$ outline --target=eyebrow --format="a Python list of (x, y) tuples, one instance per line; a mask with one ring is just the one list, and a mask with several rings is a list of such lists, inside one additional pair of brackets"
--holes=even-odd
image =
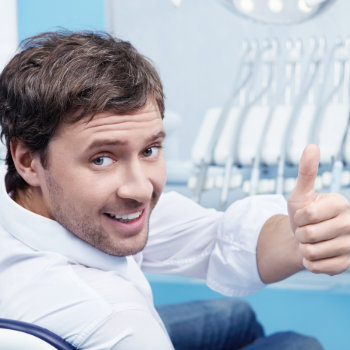
[[(125, 145), (127, 142), (119, 140), (113, 139), (99, 139), (94, 141), (86, 148), (91, 149), (107, 146), (118, 146)], [(146, 139), (146, 144), (156, 141), (160, 139), (164, 139), (166, 136), (166, 134), (163, 130), (153, 135)]]

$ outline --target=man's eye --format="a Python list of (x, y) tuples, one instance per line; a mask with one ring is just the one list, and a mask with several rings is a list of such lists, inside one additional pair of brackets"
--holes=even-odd
[(94, 164), (98, 166), (105, 166), (109, 165), (113, 163), (113, 160), (109, 157), (105, 156), (102, 156), (95, 158), (93, 161)]
[(159, 152), (160, 147), (156, 146), (155, 146), (147, 148), (143, 152), (143, 156), (146, 157), (155, 157)]

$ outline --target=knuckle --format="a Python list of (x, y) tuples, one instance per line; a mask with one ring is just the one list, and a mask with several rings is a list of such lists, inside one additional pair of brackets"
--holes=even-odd
[(315, 228), (313, 225), (307, 225), (309, 226), (305, 226), (303, 232), (304, 230), (303, 234), (305, 242), (316, 242), (317, 240), (317, 236)]
[(304, 259), (304, 265), (306, 269), (315, 274), (319, 274), (320, 272), (319, 268), (318, 268), (317, 264), (311, 261), (307, 260)]
[(310, 261), (315, 260), (316, 255), (313, 246), (309, 244), (305, 244), (303, 248), (303, 255), (306, 259)]
[(305, 210), (304, 214), (306, 218), (309, 222), (312, 221), (314, 221), (317, 217), (317, 211), (315, 207), (316, 206), (310, 205), (306, 207)]

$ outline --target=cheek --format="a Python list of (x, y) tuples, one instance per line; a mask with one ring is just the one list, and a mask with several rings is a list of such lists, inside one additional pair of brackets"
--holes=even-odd
[(76, 205), (80, 207), (85, 206), (91, 206), (91, 202), (97, 202), (100, 197), (103, 196), (103, 192), (106, 188), (103, 181), (99, 181), (94, 177), (86, 175), (81, 175), (77, 173), (70, 173), (66, 172), (60, 179), (59, 183), (64, 193), (64, 198), (70, 201)]

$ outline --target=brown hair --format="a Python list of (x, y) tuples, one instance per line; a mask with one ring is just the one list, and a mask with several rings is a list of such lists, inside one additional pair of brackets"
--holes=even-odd
[(93, 115), (105, 111), (112, 111), (118, 114), (134, 113), (145, 105), (150, 97), (154, 100), (162, 116), (164, 112), (164, 97), (161, 81), (155, 69), (147, 58), (138, 53), (134, 47), (128, 42), (117, 39), (104, 32), (71, 32), (66, 31), (44, 33), (27, 39), (21, 43), (20, 50), (0, 74), (0, 115), (1, 137), (5, 139), (7, 149), (6, 162), (8, 168), (5, 180), (8, 192), (25, 188), (29, 185), (17, 173), (10, 151), (10, 140), (19, 140), (33, 152), (38, 152), (45, 167), (47, 146), (61, 122), (75, 122), (87, 115)]

